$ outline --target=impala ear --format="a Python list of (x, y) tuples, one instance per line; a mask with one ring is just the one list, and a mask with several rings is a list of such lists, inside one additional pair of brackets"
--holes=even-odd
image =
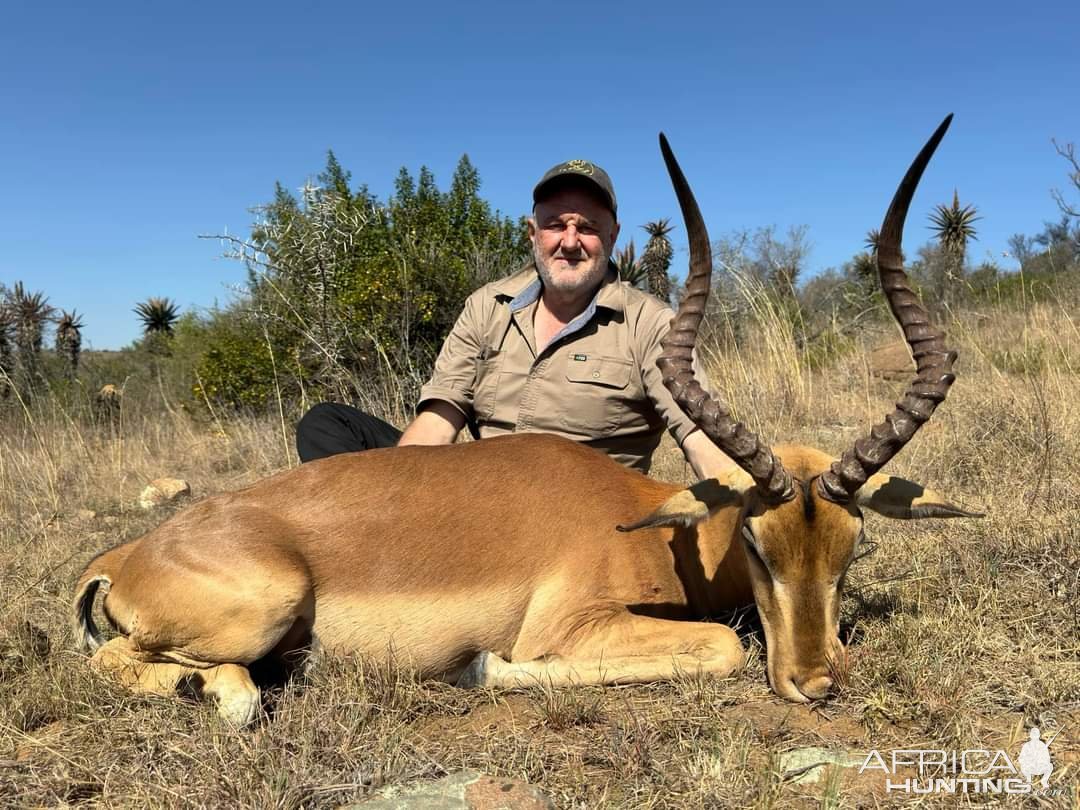
[(891, 518), (900, 519), (947, 518), (958, 517), (984, 517), (983, 513), (968, 512), (948, 502), (943, 496), (916, 483), (902, 478), (875, 473), (856, 493), (855, 500), (858, 506)]
[(672, 526), (690, 527), (706, 519), (709, 515), (722, 508), (735, 505), (742, 505), (744, 492), (753, 486), (753, 481), (741, 470), (728, 475), (724, 484), (715, 478), (703, 480), (673, 495), (650, 515), (629, 525), (619, 525), (615, 528), (622, 533), (639, 529)]

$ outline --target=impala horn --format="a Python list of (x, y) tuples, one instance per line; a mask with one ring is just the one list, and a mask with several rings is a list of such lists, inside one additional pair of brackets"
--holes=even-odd
[(930, 323), (928, 314), (911, 288), (903, 266), (901, 247), (903, 227), (910, 203), (921, 176), (952, 120), (951, 113), (944, 120), (914, 160), (900, 184), (882, 224), (877, 251), (877, 265), (882, 288), (893, 315), (901, 327), (916, 363), (916, 377), (904, 396), (883, 422), (872, 427), (870, 434), (859, 439), (819, 479), (819, 495), (838, 503), (848, 502), (869, 478), (902, 449), (946, 397), (955, 377), (951, 369), (958, 355), (944, 345), (945, 332)]
[(701, 213), (691, 190), (672, 152), (665, 136), (661, 133), (659, 137), (661, 150), (679, 202), (689, 238), (690, 270), (684, 294), (669, 331), (661, 343), (662, 354), (657, 362), (664, 383), (679, 406), (711, 441), (752, 477), (762, 498), (773, 503), (791, 500), (795, 494), (792, 478), (768, 446), (732, 416), (726, 404), (710, 396), (695, 379), (692, 368), (693, 351), (710, 289), (712, 262), (710, 242)]

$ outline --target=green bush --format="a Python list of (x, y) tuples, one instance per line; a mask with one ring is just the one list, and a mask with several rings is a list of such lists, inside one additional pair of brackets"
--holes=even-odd
[(234, 241), (232, 256), (247, 262), (249, 279), (245, 296), (207, 323), (195, 381), (196, 396), (209, 402), (240, 407), (263, 407), (280, 392), (290, 403), (304, 391), (312, 398), (355, 398), (374, 380), (393, 378), (422, 379), (429, 374), (440, 344), (456, 319), (467, 295), (481, 284), (512, 271), (526, 257), (528, 244), (523, 223), (500, 216), (479, 195), (479, 175), (466, 157), (461, 158), (448, 192), (440, 192), (430, 171), (422, 167), (417, 180), (402, 168), (392, 198), (383, 204), (363, 187), (350, 191), (349, 177), (331, 153), (318, 187), (305, 188), (299, 201), (278, 185), (273, 202), (261, 209), (262, 218), (247, 241)]

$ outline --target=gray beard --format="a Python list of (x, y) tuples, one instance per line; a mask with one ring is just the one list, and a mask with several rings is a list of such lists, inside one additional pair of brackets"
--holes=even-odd
[(598, 254), (595, 268), (587, 273), (574, 276), (570, 282), (558, 282), (553, 276), (548, 266), (534, 247), (533, 256), (535, 265), (545, 288), (565, 293), (575, 293), (584, 289), (595, 291), (600, 285), (607, 271), (608, 263), (608, 257), (606, 253)]

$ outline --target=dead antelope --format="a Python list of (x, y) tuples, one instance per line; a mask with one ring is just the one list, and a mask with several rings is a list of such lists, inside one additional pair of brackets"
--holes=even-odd
[[(690, 358), (711, 280), (709, 239), (693, 195), (663, 136), (660, 144), (686, 221), (691, 253), (689, 285), (660, 359), (666, 383), (681, 406), (741, 468), (725, 480), (707, 480), (685, 489), (649, 479), (584, 446), (546, 435), (518, 435), (442, 447), (406, 447), (335, 456), (276, 475), (243, 491), (211, 497), (181, 512), (153, 532), (96, 557), (78, 580), (73, 607), (77, 638), (97, 666), (136, 688), (168, 694), (182, 684), (216, 700), (220, 714), (240, 725), (257, 718), (261, 700), (248, 665), (306, 650), (317, 640), (329, 651), (384, 657), (390, 651), (424, 675), (467, 685), (647, 682), (671, 677), (681, 670), (729, 675), (745, 661), (736, 632), (725, 625), (693, 621), (756, 602), (766, 634), (768, 677), (776, 694), (797, 702), (822, 697), (831, 689), (830, 664), (842, 651), (837, 625), (841, 585), (863, 538), (861, 508), (902, 519), (969, 516), (933, 491), (877, 472), (929, 418), (952, 384), (952, 354), (908, 286), (900, 255), (902, 227), (917, 182), (950, 121), (946, 119), (909, 168), (882, 225), (878, 259), (883, 288), (917, 361), (918, 375), (895, 411), (837, 460), (808, 446), (766, 448), (693, 380)], [(119, 635), (104, 644), (91, 616), (97, 590), (106, 591), (103, 610)]]

